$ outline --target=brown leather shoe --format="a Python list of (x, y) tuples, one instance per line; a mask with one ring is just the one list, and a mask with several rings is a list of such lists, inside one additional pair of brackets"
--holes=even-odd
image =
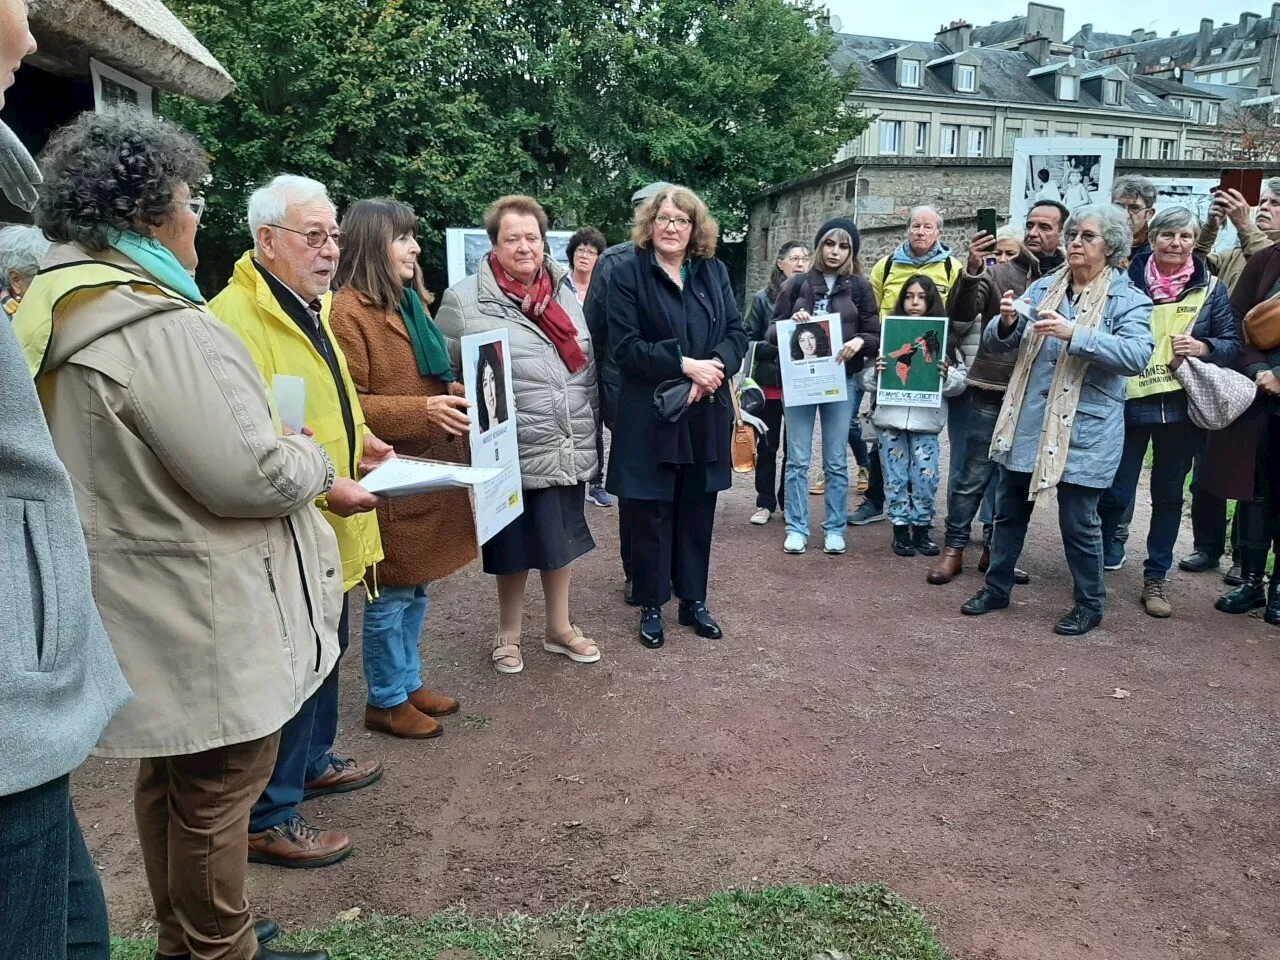
[(367, 704), (365, 710), (364, 725), (367, 729), (387, 733), (398, 737), (410, 739), (423, 739), (437, 737), (443, 733), (443, 729), (435, 720), (416, 709), (411, 702), (407, 701), (389, 709), (377, 708)]
[(353, 851), (349, 837), (334, 831), (322, 830), (311, 825), (299, 814), (291, 819), (262, 833), (249, 835), (249, 862), (298, 869), (318, 868), (336, 863), (346, 858)]
[(978, 564), (978, 571), (985, 574), (989, 568), (990, 560), (990, 547), (985, 544)]
[(383, 770), (381, 762), (375, 761), (360, 763), (351, 758), (342, 758), (335, 755), (330, 757), (330, 766), (322, 776), (304, 784), (304, 801), (318, 796), (355, 791), (371, 785), (381, 778)]
[(948, 583), (963, 571), (963, 549), (944, 547), (939, 558), (934, 564), (925, 578), (929, 584), (940, 585)]
[(446, 695), (432, 692), (424, 686), (410, 693), (408, 702), (418, 711), (430, 717), (436, 717), (454, 714), (459, 710), (459, 702), (455, 699)]

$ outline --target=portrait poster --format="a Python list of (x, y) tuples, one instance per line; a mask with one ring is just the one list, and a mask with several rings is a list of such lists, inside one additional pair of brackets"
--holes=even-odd
[(1015, 140), (1010, 201), (1010, 222), (1022, 225), (1032, 205), (1042, 199), (1061, 203), (1070, 211), (1095, 203), (1110, 203), (1117, 149), (1116, 141), (1108, 138), (1089, 139), (1071, 138), (1020, 138)]
[(777, 321), (777, 333), (784, 406), (799, 406), (844, 401), (847, 397), (846, 366), (835, 361), (843, 342), (839, 314), (824, 314), (799, 323), (793, 320)]
[[(482, 228), (448, 228), (446, 232), (446, 260), (448, 276), (448, 284), (452, 286), (478, 271), (480, 261), (492, 248), (486, 231)], [(573, 231), (547, 231), (547, 251), (556, 262), (569, 269), (567, 250)]]
[[(1193, 211), (1200, 220), (1202, 226), (1206, 225), (1215, 190), (1219, 185), (1219, 179), (1158, 177), (1152, 177), (1151, 181), (1156, 190), (1155, 212), (1159, 213), (1173, 207), (1184, 207)], [(1223, 252), (1236, 246), (1238, 242), (1238, 233), (1230, 220), (1224, 220), (1215, 240), (1213, 252)]]
[(503, 329), (465, 336), (461, 341), (461, 358), (465, 396), (470, 404), (471, 425), (470, 436), (471, 464), (478, 468), (496, 468), (501, 472), (473, 486), (478, 543), (484, 544), (524, 512), (516, 424), (516, 414), (510, 373), (508, 332)]
[(938, 408), (941, 404), (943, 383), (938, 365), (946, 355), (947, 318), (889, 316), (882, 323), (881, 354), (886, 360), (886, 367), (879, 377), (876, 404)]

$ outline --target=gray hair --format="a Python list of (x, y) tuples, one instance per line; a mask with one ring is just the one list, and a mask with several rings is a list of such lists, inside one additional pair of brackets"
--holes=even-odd
[(38, 271), (40, 263), (51, 245), (39, 228), (26, 225), (11, 225), (0, 230), (0, 282), (6, 282), (11, 272), (19, 275), (23, 281), (29, 283)]
[(250, 231), (257, 250), (259, 228), (279, 223), (287, 217), (288, 209), (292, 203), (306, 203), (323, 200), (336, 210), (324, 184), (310, 178), (289, 174), (281, 174), (254, 191), (249, 199), (247, 215)]
[(1262, 192), (1271, 194), (1276, 196), (1280, 196), (1280, 177), (1274, 177), (1264, 180), (1262, 187)]
[(1133, 174), (1117, 177), (1114, 182), (1111, 193), (1112, 202), (1115, 203), (1123, 199), (1139, 199), (1149, 209), (1154, 207), (1157, 195), (1155, 186), (1148, 178)]
[(1024, 241), (1025, 233), (1023, 229), (1017, 225), (1012, 223), (1008, 223), (998, 228), (995, 237), (997, 242), (1005, 240), (1014, 240), (1020, 244)]
[(1149, 226), (1149, 236), (1153, 242), (1157, 238), (1163, 234), (1177, 233), (1190, 227), (1194, 235), (1194, 239), (1198, 240), (1202, 229), (1202, 225), (1197, 215), (1190, 209), (1174, 206), (1159, 213), (1154, 217)]
[(1063, 229), (1064, 242), (1074, 229), (1087, 221), (1096, 220), (1100, 225), (1107, 265), (1118, 269), (1131, 252), (1133, 238), (1131, 225), (1128, 214), (1111, 204), (1092, 204), (1077, 208), (1068, 219)]
[(932, 205), (925, 204), (914, 207), (911, 211), (908, 220), (908, 227), (912, 221), (914, 221), (919, 214), (926, 212), (931, 213), (936, 217), (938, 228), (941, 232), (944, 224), (942, 214)]

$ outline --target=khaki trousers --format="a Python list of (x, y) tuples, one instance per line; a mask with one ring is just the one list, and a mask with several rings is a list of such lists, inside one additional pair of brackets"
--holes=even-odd
[(280, 736), (278, 732), (265, 738), (190, 755), (141, 759), (135, 793), (135, 812), (145, 869), (156, 912), (158, 927), (158, 953), (163, 956), (189, 956), (194, 960), (253, 960), (258, 947), (245, 894), (250, 809), (268, 782), (275, 763)]

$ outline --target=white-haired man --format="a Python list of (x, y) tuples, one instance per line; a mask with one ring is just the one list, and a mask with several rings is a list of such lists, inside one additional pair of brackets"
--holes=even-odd
[(878, 261), (869, 274), (873, 290), (882, 318), (893, 313), (902, 289), (908, 279), (915, 274), (924, 274), (934, 282), (944, 302), (948, 300), (951, 289), (964, 270), (964, 265), (941, 240), (943, 217), (934, 207), (923, 205), (912, 209), (907, 227), (907, 238), (894, 252)]
[[(238, 261), (228, 286), (210, 302), (210, 309), (245, 341), (269, 388), (278, 376), (300, 377), (305, 385), (305, 424), (332, 459), (337, 479), (319, 505), (337, 534), (343, 569), (324, 573), (343, 577), (344, 591), (350, 591), (383, 556), (374, 509), (380, 501), (357, 484), (356, 477), (394, 455), (392, 449), (369, 431), (344, 356), (329, 327), (330, 286), (340, 253), (336, 211), (323, 184), (303, 177), (281, 174), (251, 195), (247, 214), (255, 246)], [(331, 752), (337, 732), (338, 666), (282, 731), (278, 757), (271, 781), (251, 812), (249, 860), (288, 867), (319, 867), (338, 862), (352, 851), (348, 836), (311, 827), (297, 808), (305, 798), (360, 789), (375, 782), (383, 773), (380, 762), (360, 763)], [(348, 615), (345, 601), (339, 628), (340, 650), (348, 645)]]

